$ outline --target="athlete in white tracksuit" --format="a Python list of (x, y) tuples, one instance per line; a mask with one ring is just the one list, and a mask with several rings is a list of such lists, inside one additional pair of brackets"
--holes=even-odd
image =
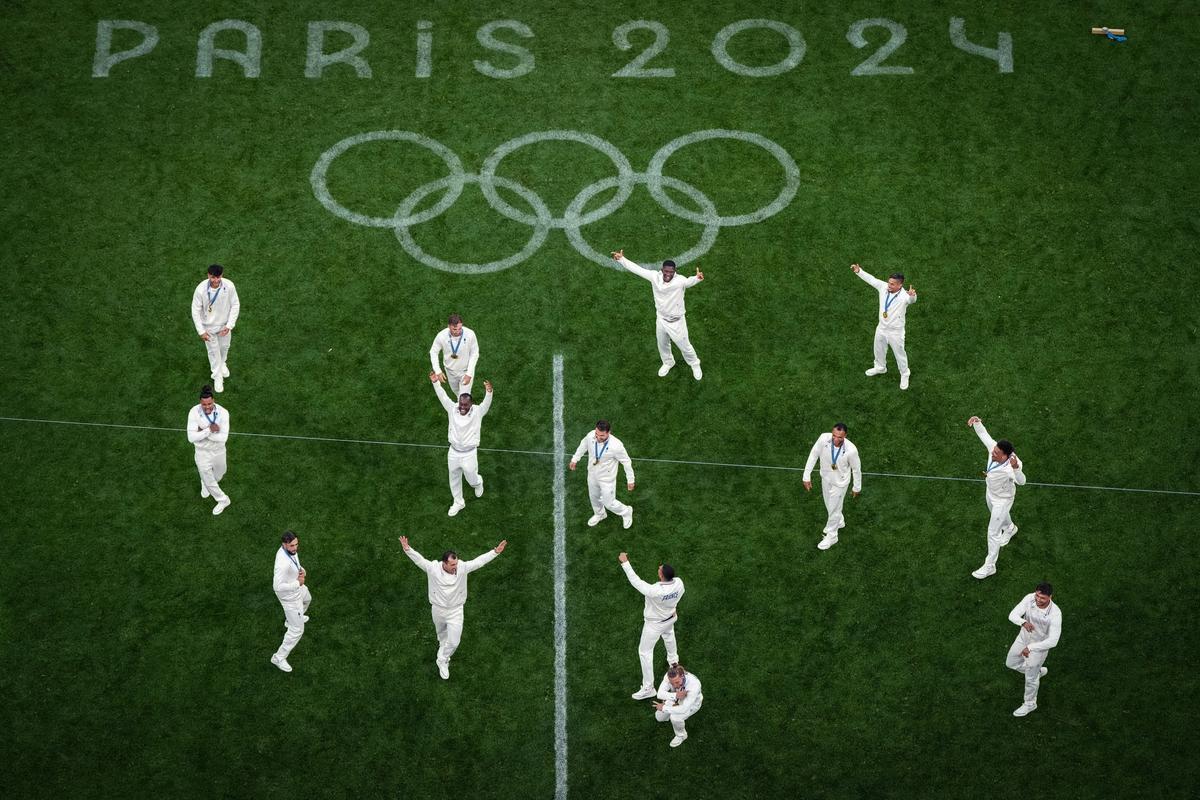
[(588, 463), (588, 483), (590, 502), (594, 513), (587, 523), (589, 527), (593, 527), (606, 518), (608, 510), (622, 517), (625, 530), (631, 527), (633, 518), (633, 508), (622, 503), (616, 499), (616, 481), (619, 463), (624, 469), (628, 492), (635, 489), (635, 479), (631, 460), (623, 443), (611, 433), (611, 424), (605, 420), (599, 420), (595, 429), (582, 439), (569, 464), (570, 470), (575, 470), (580, 458), (586, 456)]
[(469, 395), (460, 395), (457, 402), (452, 401), (443, 388), (436, 373), (431, 373), (430, 378), (439, 401), (448, 414), (448, 437), (449, 447), (447, 456), (449, 483), (453, 501), (447, 513), (452, 517), (457, 515), (465, 506), (462, 490), (463, 477), (475, 491), (476, 497), (481, 497), (484, 491), (483, 480), (479, 474), (477, 452), (480, 441), (482, 420), (490, 408), (493, 396), (493, 389), (490, 382), (484, 381), (486, 394), (482, 404), (474, 405)]
[(428, 597), (439, 645), (435, 661), (442, 679), (449, 679), (449, 662), (460, 643), (464, 618), (463, 610), (468, 594), (467, 578), (470, 573), (489, 563), (505, 550), (507, 542), (503, 540), (493, 549), (470, 561), (460, 562), (455, 551), (446, 551), (441, 561), (426, 560), (414, 549), (410, 547), (407, 537), (401, 536), (400, 541), (405, 554), (426, 573), (428, 582)]
[(612, 255), (626, 270), (649, 281), (652, 286), (657, 316), (656, 327), (657, 344), (662, 364), (658, 374), (664, 378), (675, 364), (671, 346), (672, 341), (677, 345), (684, 360), (692, 369), (694, 378), (699, 381), (702, 377), (700, 361), (690, 342), (686, 320), (684, 296), (685, 290), (705, 279), (699, 269), (693, 278), (677, 276), (675, 263), (669, 260), (663, 262), (662, 271), (646, 269), (625, 258), (622, 251), (616, 251)]
[(653, 673), (653, 654), (657, 641), (661, 638), (665, 646), (668, 665), (676, 664), (680, 661), (676, 642), (674, 625), (677, 619), (677, 606), (685, 591), (683, 581), (676, 576), (671, 564), (661, 564), (658, 570), (659, 581), (655, 584), (650, 584), (640, 579), (629, 562), (627, 554), (623, 552), (617, 557), (632, 587), (645, 597), (643, 617), (644, 621), (638, 649), (642, 675), (642, 682), (639, 690), (631, 696), (636, 700), (647, 699), (654, 696)]
[(703, 698), (700, 679), (694, 674), (688, 673), (680, 664), (674, 664), (668, 670), (660, 684), (657, 694), (659, 702), (655, 703), (655, 717), (660, 722), (671, 721), (675, 735), (670, 743), (670, 747), (678, 747), (688, 736), (685, 726), (685, 721), (701, 709)]
[(226, 444), (230, 431), (230, 422), (228, 413), (224, 407), (217, 405), (213, 399), (210, 387), (206, 386), (201, 391), (200, 402), (190, 410), (186, 428), (189, 442), (193, 443), (195, 450), (194, 456), (201, 482), (201, 498), (211, 497), (217, 501), (212, 513), (218, 516), (232, 502), (218, 484), (226, 472)]
[(1025, 675), (1024, 703), (1013, 712), (1014, 716), (1022, 717), (1036, 709), (1040, 680), (1049, 670), (1043, 666), (1050, 649), (1058, 644), (1061, 632), (1062, 618), (1060, 609), (1052, 600), (1053, 589), (1049, 583), (1040, 583), (1035, 592), (1027, 595), (1013, 608), (1008, 617), (1010, 621), (1021, 628), (1007, 654), (1006, 666)]
[(233, 330), (237, 322), (240, 311), (240, 304), (234, 283), (223, 275), (223, 267), (217, 263), (208, 267), (208, 278), (197, 286), (193, 294), (191, 309), (192, 318), (197, 334), (205, 343), (214, 388), (217, 393), (223, 392), (223, 379), (229, 376), (227, 361)]
[[(473, 393), (476, 368), (480, 353), (477, 338), (474, 331), (464, 325), (459, 314), (450, 314), (448, 326), (436, 336), (429, 351), (432, 372), (439, 374), (439, 379), (448, 382), (455, 400), (463, 393)], [(439, 353), (445, 366), (444, 371), (438, 364)]]
[(837, 423), (831, 433), (822, 434), (812, 448), (806, 462), (802, 478), (806, 491), (812, 491), (811, 477), (814, 466), (820, 461), (821, 490), (828, 514), (827, 522), (823, 530), (824, 536), (817, 546), (825, 551), (837, 543), (840, 529), (845, 527), (843, 504), (847, 488), (851, 488), (853, 496), (857, 497), (861, 491), (862, 474), (858, 449), (846, 437), (847, 429), (843, 423)]
[(271, 662), (284, 672), (291, 672), (292, 668), (287, 661), (287, 657), (302, 637), (308, 617), (306, 613), (313, 597), (306, 584), (306, 572), (300, 564), (298, 553), (299, 538), (291, 531), (285, 531), (282, 537), (282, 543), (275, 557), (273, 583), (273, 588), (283, 608), (285, 615), (286, 632), (280, 647), (271, 658)]
[(988, 451), (989, 460), (982, 474), (985, 479), (985, 500), (990, 513), (987, 535), (987, 553), (984, 564), (971, 574), (978, 579), (983, 579), (995, 573), (1000, 549), (1009, 542), (1018, 529), (1011, 519), (1011, 511), (1015, 498), (1016, 486), (1027, 483), (1022, 462), (1017, 458), (1011, 443), (1006, 440), (995, 441), (989, 434), (979, 417), (973, 415), (968, 421)]
[(917, 293), (910, 287), (906, 293), (903, 289), (904, 277), (901, 273), (893, 273), (886, 282), (879, 280), (868, 273), (855, 263), (850, 267), (860, 278), (878, 291), (879, 297), (878, 321), (874, 337), (874, 366), (864, 374), (871, 376), (886, 373), (886, 357), (888, 346), (892, 349), (900, 375), (900, 389), (908, 389), (910, 373), (905, 346), (905, 323), (907, 307), (917, 301)]

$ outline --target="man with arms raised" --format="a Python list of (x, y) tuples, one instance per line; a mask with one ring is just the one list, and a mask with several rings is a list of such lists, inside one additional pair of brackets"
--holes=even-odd
[(984, 564), (972, 573), (975, 578), (984, 579), (995, 574), (999, 551), (1017, 533), (1018, 528), (1013, 522), (1010, 514), (1015, 498), (1015, 487), (1026, 483), (1022, 462), (1016, 457), (1012, 443), (1007, 440), (996, 441), (991, 437), (978, 416), (972, 416), (966, 423), (973, 428), (988, 452), (989, 460), (982, 474), (986, 484), (985, 499), (990, 515), (987, 533), (987, 553)]
[(806, 491), (811, 491), (812, 485), (811, 479), (813, 467), (820, 461), (820, 472), (823, 498), (828, 512), (823, 538), (818, 544), (819, 549), (826, 550), (837, 543), (840, 529), (846, 527), (842, 511), (845, 493), (853, 481), (852, 492), (854, 497), (860, 496), (861, 488), (861, 468), (858, 450), (848, 439), (846, 424), (838, 422), (833, 428), (831, 433), (822, 434), (812, 448), (805, 465), (802, 480)]
[(665, 377), (675, 364), (671, 343), (675, 343), (687, 364), (691, 367), (695, 381), (703, 377), (700, 362), (690, 342), (685, 315), (684, 293), (686, 289), (695, 285), (705, 278), (698, 268), (695, 277), (677, 277), (675, 261), (664, 260), (661, 271), (646, 269), (625, 258), (622, 250), (612, 252), (612, 257), (628, 271), (651, 282), (657, 315), (656, 332), (658, 347), (662, 365), (658, 373), (659, 377)]
[(569, 464), (569, 468), (574, 471), (580, 458), (586, 454), (588, 459), (588, 484), (590, 501), (594, 512), (587, 524), (591, 528), (607, 517), (607, 512), (612, 511), (623, 518), (623, 529), (631, 528), (633, 517), (633, 508), (618, 501), (615, 496), (618, 463), (624, 468), (628, 491), (634, 491), (635, 479), (630, 458), (623, 443), (611, 433), (611, 424), (602, 418), (596, 424), (595, 429), (582, 439)]
[(671, 564), (661, 564), (658, 569), (658, 582), (652, 585), (640, 579), (629, 562), (627, 553), (621, 552), (618, 559), (631, 585), (645, 597), (643, 617), (644, 621), (638, 651), (642, 674), (641, 688), (631, 696), (636, 700), (648, 699), (655, 696), (653, 681), (653, 651), (660, 637), (665, 646), (668, 665), (677, 664), (679, 659), (674, 630), (677, 614), (676, 608), (685, 590), (682, 580), (675, 576), (675, 572)]
[(428, 582), (428, 597), (439, 645), (435, 662), (442, 680), (449, 680), (449, 662), (460, 643), (464, 619), (463, 612), (468, 593), (467, 578), (470, 573), (489, 563), (505, 550), (507, 542), (503, 540), (493, 549), (470, 561), (460, 562), (455, 551), (445, 551), (440, 561), (426, 560), (415, 549), (411, 548), (407, 537), (401, 536), (399, 540), (406, 555), (426, 573)]
[(465, 475), (467, 483), (474, 489), (476, 497), (481, 497), (484, 490), (483, 479), (478, 473), (478, 446), (480, 442), (482, 420), (490, 408), (493, 396), (493, 388), (490, 382), (484, 381), (486, 396), (478, 407), (473, 404), (471, 395), (465, 392), (459, 395), (456, 404), (445, 392), (436, 373), (431, 371), (430, 378), (439, 401), (448, 414), (448, 473), (453, 502), (447, 513), (453, 518), (466, 506), (462, 491), (462, 481)]
[(869, 377), (886, 373), (886, 357), (889, 344), (892, 349), (900, 376), (900, 390), (908, 390), (910, 374), (905, 346), (905, 321), (907, 307), (917, 301), (917, 294), (911, 285), (907, 292), (903, 292), (904, 274), (894, 272), (885, 284), (865, 271), (857, 264), (852, 264), (851, 268), (861, 279), (876, 289), (879, 295), (878, 321), (874, 337), (874, 365), (864, 373)]

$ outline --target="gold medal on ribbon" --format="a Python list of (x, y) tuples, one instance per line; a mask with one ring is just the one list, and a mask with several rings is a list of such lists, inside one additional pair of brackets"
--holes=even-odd
[(593, 461), (593, 465), (598, 465), (598, 459), (594, 459)]
[(882, 314), (883, 319), (887, 319), (888, 317), (888, 312), (886, 311), (885, 310)]
[(838, 468), (839, 467), (835, 464), (831, 464), (831, 469), (833, 470), (837, 470)]
[(451, 359), (456, 360), (460, 357), (456, 354), (452, 354), (451, 357)]

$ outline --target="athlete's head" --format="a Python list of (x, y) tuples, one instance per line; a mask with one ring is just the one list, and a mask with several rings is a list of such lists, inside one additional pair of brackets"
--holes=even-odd
[(659, 576), (660, 580), (668, 582), (673, 580), (675, 576), (675, 569), (669, 564), (663, 563), (659, 568)]
[(296, 534), (290, 530), (286, 530), (282, 535), (281, 540), (283, 548), (293, 554), (297, 552), (299, 540)]
[(473, 405), (472, 396), (468, 393), (463, 393), (459, 395), (458, 408), (459, 413), (463, 415), (468, 415)]
[(1046, 608), (1050, 604), (1053, 592), (1052, 585), (1048, 582), (1042, 582), (1037, 585), (1035, 592), (1035, 601), (1039, 608)]
[(213, 391), (211, 386), (205, 384), (200, 391), (200, 405), (206, 413), (211, 413), (215, 405), (215, 402), (213, 398)]
[(447, 573), (456, 575), (458, 563), (458, 555), (456, 551), (448, 550), (443, 553), (441, 560), (443, 570)]
[(901, 273), (893, 273), (887, 281), (888, 291), (894, 293), (900, 290), (903, 286), (905, 276)]
[(595, 428), (595, 437), (596, 441), (601, 443), (606, 442), (611, 434), (611, 425), (606, 419), (601, 419), (597, 421)]
[(221, 282), (221, 278), (223, 274), (223, 267), (219, 264), (212, 264), (207, 269), (209, 284), (214, 288), (218, 287)]
[(1013, 445), (1007, 440), (1002, 439), (995, 443), (992, 453), (992, 457), (995, 462), (999, 463), (1003, 463), (1013, 454), (1014, 450)]
[(835, 424), (831, 432), (832, 438), (832, 443), (839, 448), (843, 443), (847, 435), (847, 427), (844, 423), (840, 422)]
[(458, 313), (449, 314), (448, 323), (448, 328), (451, 335), (452, 336), (456, 337), (462, 334), (463, 322), (461, 317)]
[(664, 282), (670, 282), (676, 274), (676, 263), (672, 260), (665, 260), (662, 265), (662, 270), (661, 270)]
[(679, 690), (683, 685), (687, 673), (684, 667), (680, 663), (675, 663), (669, 669), (667, 675), (672, 688)]

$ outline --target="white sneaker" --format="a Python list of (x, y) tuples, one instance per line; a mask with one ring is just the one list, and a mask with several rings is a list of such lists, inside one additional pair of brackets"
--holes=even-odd
[(475, 496), (478, 498), (482, 497), (484, 493), (484, 487), (483, 480), (482, 476), (479, 476), (479, 484), (474, 487)]
[(886, 366), (885, 368), (879, 368), (873, 367), (865, 371), (865, 376), (876, 376), (887, 372)]
[(674, 365), (673, 363), (669, 365), (663, 364), (658, 371), (658, 377), (665, 377), (670, 371)]
[(288, 673), (293, 672), (292, 668), (285, 658), (280, 658), (276, 655), (271, 655), (270, 662), (283, 672)]
[(631, 506), (629, 508), (628, 514), (624, 516), (622, 521), (623, 529), (628, 529), (632, 526), (633, 522), (633, 510)]
[(213, 388), (215, 392), (219, 393), (223, 392), (223, 377), (215, 377)]
[(675, 748), (681, 745), (687, 738), (687, 734), (685, 732), (684, 734), (675, 736), (670, 743), (670, 747)]
[(835, 534), (831, 535), (827, 534), (822, 539), (817, 546), (821, 550), (827, 550), (829, 549), (838, 542), (838, 536)]
[(588, 527), (594, 527), (607, 517), (607, 513), (603, 513), (601, 514), (597, 514), (590, 517), (587, 522)]
[(656, 694), (655, 689), (648, 687), (643, 687), (631, 695), (632, 699), (637, 700), (641, 700), (653, 698)]
[(223, 364), (221, 372), (223, 378), (227, 378), (231, 376), (227, 365)]
[(900, 390), (907, 390), (909, 387), (909, 374), (902, 374), (900, 381)]
[(1044, 667), (1041, 667), (1039, 673), (1040, 677), (1045, 677), (1048, 673), (1048, 668)]
[(838, 526), (838, 530), (839, 530), (843, 529), (846, 525), (847, 524), (844, 521), (840, 522)]
[(692, 367), (692, 372), (695, 380), (700, 381), (703, 375), (701, 367), (698, 364)]
[(984, 565), (971, 573), (973, 577), (982, 580), (996, 573), (996, 568)]
[(461, 510), (465, 508), (465, 503), (456, 502), (451, 505), (446, 514), (450, 517), (455, 517)]
[(436, 661), (439, 675), (443, 680), (449, 680), (449, 674), (448, 663), (440, 661)]
[(1012, 716), (1016, 717), (1023, 717), (1034, 711), (1037, 707), (1036, 703), (1024, 703), (1014, 711)]
[(1012, 538), (1018, 531), (1018, 526), (1014, 525), (1010, 526), (1002, 536), (1000, 543), (1002, 547), (1008, 544)]
[(231, 504), (231, 500), (227, 497), (223, 501), (218, 501), (217, 505), (213, 508), (212, 513), (214, 516), (219, 515)]
[(200, 495), (202, 499), (206, 499), (211, 496), (209, 492), (204, 484), (202, 484), (201, 491)]

